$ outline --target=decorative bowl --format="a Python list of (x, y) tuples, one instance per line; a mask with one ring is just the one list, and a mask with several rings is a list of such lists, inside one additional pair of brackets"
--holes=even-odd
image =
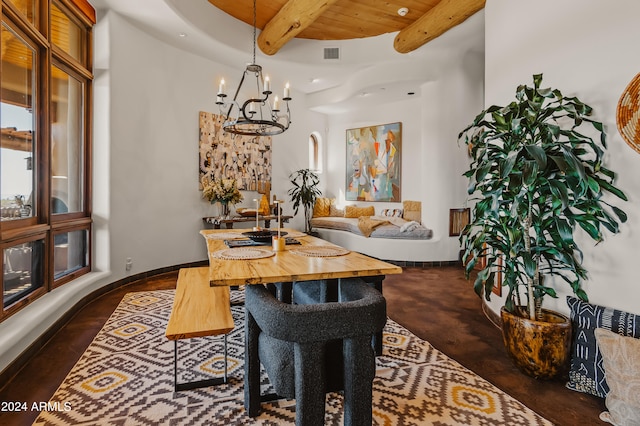
[(256, 211), (255, 209), (243, 208), (238, 208), (235, 212), (244, 217), (255, 217), (256, 215)]
[[(273, 236), (277, 236), (279, 232), (272, 230), (262, 230), (260, 231), (254, 231), (244, 232), (241, 234), (246, 236), (255, 242), (262, 243), (266, 243), (270, 244)], [(281, 231), (280, 235), (283, 236), (288, 233)]]
[(243, 232), (242, 234), (246, 236), (252, 240), (256, 242), (265, 243), (271, 243), (272, 237), (275, 233), (270, 230), (262, 230), (260, 231), (255, 231)]

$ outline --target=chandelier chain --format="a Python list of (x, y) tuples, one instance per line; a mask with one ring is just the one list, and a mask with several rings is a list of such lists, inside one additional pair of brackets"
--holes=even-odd
[[(280, 134), (287, 130), (291, 122), (291, 114), (289, 108), (289, 101), (291, 100), (289, 83), (284, 87), (284, 94), (281, 101), (276, 97), (272, 102), (268, 100), (272, 92), (268, 76), (263, 79), (262, 67), (256, 63), (257, 27), (257, 0), (253, 0), (253, 62), (247, 65), (238, 86), (232, 99), (227, 101), (224, 88), (225, 82), (221, 79), (216, 102), (225, 120), (223, 130), (230, 133), (249, 136), (271, 136)], [(256, 80), (256, 87), (257, 95), (243, 101), (237, 99), (245, 80), (251, 73)], [(222, 110), (227, 109), (226, 113)]]
[(253, 15), (253, 62), (251, 63), (255, 64), (256, 62), (256, 31), (257, 21), (256, 17), (257, 13), (257, 0), (254, 0)]

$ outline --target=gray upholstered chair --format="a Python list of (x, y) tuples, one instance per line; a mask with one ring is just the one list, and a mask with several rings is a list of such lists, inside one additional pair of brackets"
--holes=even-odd
[[(344, 425), (372, 425), (372, 382), (375, 375), (375, 357), (372, 345), (372, 336), (383, 329), (386, 319), (386, 301), (380, 292), (359, 279), (345, 279), (338, 286), (338, 302), (310, 304), (291, 304), (278, 300), (275, 296), (275, 286), (250, 285), (245, 288), (246, 328), (245, 367), (245, 409), (252, 418), (260, 413), (260, 362), (264, 366), (271, 383), (280, 397), (296, 400), (296, 425), (312, 426), (324, 424), (325, 402), (325, 392), (344, 390)], [(305, 282), (297, 282), (294, 286), (304, 286)]]

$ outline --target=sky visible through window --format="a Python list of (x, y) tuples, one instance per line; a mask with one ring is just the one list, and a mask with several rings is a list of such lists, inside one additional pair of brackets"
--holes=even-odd
[[(2, 148), (0, 151), (0, 167), (1, 177), (2, 199), (9, 199), (13, 200), (16, 195), (24, 195), (25, 202), (30, 197), (32, 189), (32, 170), (27, 170), (27, 157), (31, 157), (33, 153), (17, 150)], [(0, 119), (2, 128), (13, 127), (20, 131), (33, 130), (33, 114), (25, 108), (5, 103), (0, 103)]]

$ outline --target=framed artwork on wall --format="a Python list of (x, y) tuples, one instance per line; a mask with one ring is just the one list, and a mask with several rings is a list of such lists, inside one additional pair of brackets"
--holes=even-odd
[(223, 131), (224, 117), (220, 115), (200, 111), (199, 116), (199, 181), (205, 175), (212, 179), (235, 179), (240, 190), (248, 190), (257, 191), (262, 193), (267, 192), (271, 185), (272, 163), (272, 140), (270, 136), (249, 136), (232, 134)]
[(402, 137), (402, 122), (350, 129), (346, 130), (346, 181), (345, 196), (346, 200), (397, 202), (401, 201), (401, 169)]

